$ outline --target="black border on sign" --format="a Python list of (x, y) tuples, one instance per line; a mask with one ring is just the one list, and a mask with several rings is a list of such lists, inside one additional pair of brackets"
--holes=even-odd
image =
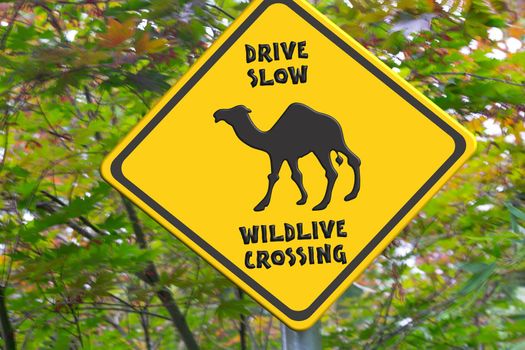
[[(175, 227), (268, 301), (292, 320), (301, 321), (308, 319), (336, 289), (373, 250), (400, 221), (452, 166), (459, 159), (466, 149), (466, 141), (460, 134), (422, 103), (373, 64), (366, 59), (330, 29), (320, 22), (299, 5), (292, 0), (264, 0), (235, 31), (212, 55), (169, 101), (133, 139), (113, 161), (110, 167), (111, 173), (114, 178), (166, 220)], [(294, 310), (285, 305), (276, 297), (264, 288), (174, 216), (125, 177), (122, 171), (122, 164), (128, 156), (205, 74), (246, 30), (271, 4), (280, 4), (286, 5), (379, 79), (446, 133), (454, 140), (455, 146), (454, 152), (379, 232), (314, 301), (310, 306), (303, 310)]]

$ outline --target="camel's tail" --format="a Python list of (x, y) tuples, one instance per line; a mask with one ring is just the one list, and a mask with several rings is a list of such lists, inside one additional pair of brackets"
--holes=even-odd
[(337, 154), (336, 152), (337, 158), (336, 156), (336, 161), (339, 166), (343, 163), (343, 159), (338, 152)]

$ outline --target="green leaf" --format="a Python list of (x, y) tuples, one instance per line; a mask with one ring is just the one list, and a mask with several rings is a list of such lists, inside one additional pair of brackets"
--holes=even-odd
[(510, 349), (511, 350), (525, 350), (525, 341), (523, 341), (518, 343), (517, 343), (513, 345)]
[(240, 314), (250, 315), (250, 312), (248, 306), (252, 303), (247, 300), (231, 299), (229, 300), (225, 300), (220, 303), (216, 310), (217, 315), (219, 319), (223, 320), (227, 318), (238, 318)]
[(509, 203), (505, 203), (505, 205), (508, 209), (512, 216), (513, 216), (521, 220), (525, 221), (525, 212), (522, 211), (511, 204)]
[(150, 70), (142, 70), (136, 74), (129, 73), (126, 75), (128, 84), (132, 85), (136, 89), (139, 91), (152, 91), (157, 93), (161, 93), (165, 91), (171, 87), (166, 81), (168, 77), (156, 71)]
[(465, 295), (477, 290), (486, 283), (487, 280), (491, 277), (494, 272), (496, 268), (496, 264), (492, 263), (491, 264), (479, 263), (473, 263), (475, 264), (464, 265), (462, 269), (469, 270), (474, 272), (470, 279), (463, 285), (459, 292), (460, 294)]

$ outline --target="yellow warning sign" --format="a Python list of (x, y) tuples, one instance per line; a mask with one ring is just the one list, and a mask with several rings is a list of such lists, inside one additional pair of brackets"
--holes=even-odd
[(475, 139), (455, 121), (303, 0), (255, 0), (248, 8), (155, 107), (108, 156), (101, 167), (105, 179), (290, 327), (299, 330), (309, 328), (391, 241), (415, 214), (475, 150)]

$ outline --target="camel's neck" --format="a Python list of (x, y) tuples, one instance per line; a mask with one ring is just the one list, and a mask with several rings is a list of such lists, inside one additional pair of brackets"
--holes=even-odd
[(268, 137), (267, 133), (263, 132), (255, 126), (249, 116), (247, 118), (243, 118), (236, 120), (236, 124), (232, 126), (238, 138), (243, 142), (249, 146), (261, 150), (266, 150), (267, 146), (267, 141)]

